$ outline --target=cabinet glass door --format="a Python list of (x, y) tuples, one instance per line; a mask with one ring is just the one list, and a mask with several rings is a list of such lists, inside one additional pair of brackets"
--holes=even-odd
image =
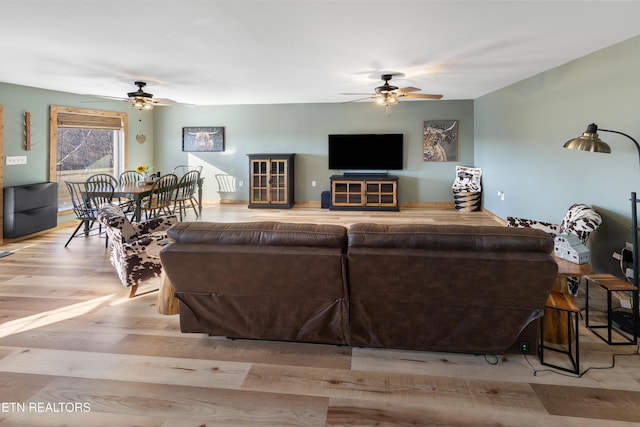
[(284, 160), (271, 160), (270, 175), (270, 200), (272, 204), (288, 204), (287, 195), (287, 161), (283, 159)]
[(251, 192), (251, 203), (269, 203), (269, 177), (268, 160), (251, 160), (251, 171), (252, 169), (251, 177), (252, 181)]

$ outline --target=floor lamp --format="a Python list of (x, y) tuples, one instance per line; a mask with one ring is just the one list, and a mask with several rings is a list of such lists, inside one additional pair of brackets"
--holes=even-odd
[[(564, 148), (603, 153), (611, 153), (611, 149), (609, 145), (600, 139), (598, 135), (598, 127), (595, 123), (591, 123), (582, 135), (568, 141), (564, 144)], [(632, 191), (631, 196), (632, 230), (633, 258), (633, 278), (632, 282), (635, 287), (639, 289), (640, 278), (638, 248), (638, 230), (637, 205), (640, 201), (636, 198), (636, 193)], [(625, 136), (633, 142), (637, 149), (640, 163), (640, 145), (637, 140), (626, 134), (615, 130), (600, 129), (599, 131), (615, 133)], [(638, 336), (638, 330), (633, 331), (633, 319), (625, 319), (626, 325), (621, 325), (621, 327)], [(638, 292), (634, 292), (634, 298), (633, 302), (634, 306), (632, 313), (637, 313), (637, 309), (639, 301)]]

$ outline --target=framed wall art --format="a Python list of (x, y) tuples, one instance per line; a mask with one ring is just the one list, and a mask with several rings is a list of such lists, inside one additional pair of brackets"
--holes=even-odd
[(224, 127), (183, 127), (183, 143), (182, 150), (186, 152), (219, 152), (224, 151)]
[(458, 161), (458, 120), (425, 120), (423, 126), (423, 161), (428, 162), (437, 162)]

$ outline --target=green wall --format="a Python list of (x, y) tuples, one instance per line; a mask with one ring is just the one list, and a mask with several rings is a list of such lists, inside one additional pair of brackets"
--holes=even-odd
[[(155, 148), (154, 168), (162, 172), (168, 171), (177, 163), (202, 165), (205, 178), (204, 199), (218, 199), (217, 188), (213, 178), (216, 173), (229, 173), (245, 183), (231, 199), (248, 200), (248, 153), (295, 153), (295, 198), (299, 201), (320, 201), (321, 191), (329, 189), (329, 176), (343, 171), (329, 171), (327, 164), (327, 138), (329, 133), (404, 133), (404, 170), (391, 172), (400, 176), (399, 195), (400, 202), (452, 202), (451, 188), (457, 164), (473, 165), (473, 101), (434, 101), (413, 102), (409, 101), (393, 107), (391, 116), (387, 117), (384, 109), (372, 103), (251, 105), (236, 106), (184, 107), (156, 108), (155, 113)], [(426, 119), (459, 119), (459, 161), (442, 163), (422, 162), (422, 125)], [(212, 153), (182, 153), (182, 128), (186, 126), (225, 126), (225, 151)], [(316, 181), (317, 186), (312, 188), (312, 181)]]
[[(48, 163), (49, 105), (128, 112), (129, 118), (128, 169), (141, 163), (152, 165), (155, 172), (168, 173), (178, 164), (202, 165), (205, 182), (203, 196), (205, 200), (219, 200), (214, 176), (217, 172), (229, 173), (245, 183), (231, 199), (248, 200), (248, 154), (264, 152), (296, 152), (295, 198), (299, 201), (320, 201), (320, 193), (329, 188), (329, 175), (340, 172), (327, 169), (327, 134), (332, 133), (401, 133), (405, 135), (404, 143), (405, 170), (392, 172), (400, 176), (399, 198), (401, 202), (452, 202), (451, 188), (456, 164), (473, 165), (473, 101), (407, 101), (393, 107), (391, 116), (387, 117), (384, 109), (372, 103), (251, 105), (232, 106), (158, 107), (151, 112), (140, 113), (128, 108), (124, 102), (112, 102), (93, 97), (0, 83), (0, 101), (5, 107), (5, 156), (27, 155), (27, 165), (4, 166), (4, 186), (13, 186), (48, 180)], [(422, 125), (426, 119), (459, 119), (459, 149), (457, 162), (435, 163), (422, 161)], [(225, 126), (225, 151), (212, 153), (187, 153), (182, 151), (182, 129), (186, 126)], [(24, 111), (32, 112), (32, 150), (27, 152), (22, 146), (23, 134), (22, 120)], [(142, 146), (134, 140), (140, 130), (149, 137)]]
[[(637, 151), (631, 140), (613, 133), (599, 132), (600, 138), (609, 143), (614, 153), (608, 155), (563, 149), (564, 142), (581, 134), (589, 123), (595, 122), (601, 128), (621, 131), (640, 139), (640, 83), (640, 37), (636, 37), (492, 93), (475, 100), (475, 130), (474, 135), (475, 165), (483, 169), (483, 206), (500, 217), (517, 216), (559, 223), (570, 204), (577, 202), (590, 203), (602, 216), (605, 222), (590, 239), (594, 271), (620, 273), (619, 265), (610, 255), (631, 239), (630, 220), (630, 192), (640, 192), (640, 168)], [(497, 191), (505, 191), (504, 202), (498, 198)]]
[[(129, 166), (134, 167), (140, 159), (153, 157), (153, 144), (140, 145), (134, 139), (139, 130), (152, 137), (153, 129), (153, 114), (149, 112), (139, 113), (128, 108), (126, 102), (114, 101), (105, 101), (98, 98), (16, 85), (0, 83), (0, 102), (4, 107), (5, 132), (4, 137), (4, 156), (27, 156), (27, 164), (4, 166), (4, 187), (47, 181), (49, 165), (49, 111), (51, 105), (122, 112), (128, 113), (129, 119), (128, 152)], [(31, 112), (31, 135), (32, 146), (30, 151), (24, 150), (24, 112)]]

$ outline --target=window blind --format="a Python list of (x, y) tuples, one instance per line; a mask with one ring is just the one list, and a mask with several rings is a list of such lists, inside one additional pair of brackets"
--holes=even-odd
[(104, 129), (119, 130), (123, 128), (123, 119), (119, 116), (99, 115), (83, 114), (67, 112), (58, 112), (57, 117), (57, 123), (58, 127), (67, 128), (81, 128)]

